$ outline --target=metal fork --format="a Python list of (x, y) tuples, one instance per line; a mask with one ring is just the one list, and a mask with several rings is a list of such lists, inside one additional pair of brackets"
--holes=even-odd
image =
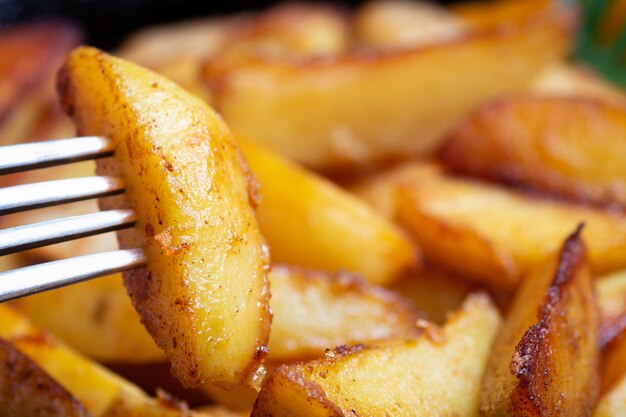
[[(99, 253), (54, 261), (0, 273), (0, 302), (25, 296), (144, 265), (145, 257), (141, 249), (131, 249)], [(135, 224), (135, 214), (130, 210), (110, 210), (95, 213), (58, 219), (0, 230), (0, 256), (88, 236), (131, 227)], [(49, 181), (15, 186), (0, 189), (0, 216), (21, 211), (118, 194), (124, 191), (123, 181), (119, 178), (100, 176)], [(0, 147), (0, 175), (110, 156), (114, 153), (111, 141), (104, 137), (93, 136), (38, 142)]]

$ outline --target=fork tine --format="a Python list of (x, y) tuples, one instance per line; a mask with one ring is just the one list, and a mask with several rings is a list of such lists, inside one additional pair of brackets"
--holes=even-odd
[(11, 228), (0, 231), (0, 256), (51, 244), (79, 238), (95, 234), (121, 229), (133, 225), (135, 221), (135, 213), (131, 210), (111, 210), (78, 216), (75, 216)]
[(110, 140), (104, 137), (94, 136), (82, 137), (6, 146), (0, 148), (0, 175), (62, 164), (112, 155), (113, 151), (113, 146)]
[(132, 249), (100, 253), (45, 263), (5, 272), (0, 272), (0, 303), (24, 296), (102, 276), (134, 268), (145, 264), (146, 259), (142, 249)]
[(99, 176), (48, 181), (22, 185), (0, 189), (0, 215), (65, 203), (112, 195), (123, 192), (123, 182), (120, 178)]

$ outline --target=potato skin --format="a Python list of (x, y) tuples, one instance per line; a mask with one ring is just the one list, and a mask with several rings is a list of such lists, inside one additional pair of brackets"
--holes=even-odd
[(147, 266), (123, 274), (129, 294), (147, 329), (171, 361), (174, 374), (188, 387), (210, 382), (230, 387), (246, 384), (259, 367), (265, 355), (271, 317), (269, 309), (269, 287), (266, 276), (268, 254), (254, 216), (256, 185), (229, 131), (221, 119), (204, 103), (157, 74), (92, 48), (82, 47), (74, 51), (59, 73), (59, 89), (65, 111), (73, 117), (80, 134), (108, 136), (115, 144), (115, 157), (98, 161), (98, 174), (123, 177), (125, 181), (125, 195), (101, 200), (101, 208), (133, 208), (137, 215), (136, 227), (117, 233), (121, 248), (144, 248), (148, 261)]
[(564, 97), (521, 96), (501, 100), (483, 107), (473, 113), (450, 135), (439, 153), (442, 160), (456, 171), (563, 196), (575, 200), (606, 206), (615, 205), (626, 209), (626, 169), (621, 158), (626, 152), (626, 106), (608, 103), (599, 99)]
[(5, 340), (0, 339), (0, 417), (89, 417), (89, 413), (84, 408), (74, 397), (45, 372), (34, 362)]
[(503, 326), (494, 344), (493, 352), (484, 376), (480, 410), (482, 416), (582, 416), (590, 414), (598, 396), (599, 388), (599, 347), (597, 339), (598, 319), (593, 279), (587, 259), (587, 252), (579, 229), (566, 240), (561, 250), (529, 274), (519, 290)]

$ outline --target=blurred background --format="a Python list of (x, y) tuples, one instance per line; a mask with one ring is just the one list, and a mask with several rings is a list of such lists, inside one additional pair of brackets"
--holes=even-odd
[[(118, 45), (125, 35), (139, 28), (160, 23), (176, 21), (184, 18), (231, 13), (236, 11), (262, 9), (280, 2), (276, 1), (213, 1), (191, 0), (0, 0), (0, 27), (16, 22), (26, 21), (48, 16), (54, 16), (68, 18), (81, 24), (86, 34), (88, 43), (108, 50)], [(364, 2), (354, 1), (331, 1), (335, 3), (353, 6)], [(452, 3), (452, 0), (439, 0), (439, 3)]]

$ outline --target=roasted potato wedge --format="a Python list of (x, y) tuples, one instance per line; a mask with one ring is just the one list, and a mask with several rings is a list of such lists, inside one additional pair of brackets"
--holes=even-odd
[(257, 218), (263, 234), (269, 243), (273, 261), (329, 271), (348, 270), (362, 275), (370, 282), (383, 285), (391, 282), (407, 270), (418, 268), (419, 251), (399, 228), (359, 200), (329, 181), (249, 142), (240, 139), (239, 143), (251, 168), (261, 185), (262, 202), (257, 209)]
[(515, 288), (527, 271), (559, 247), (559, 243), (581, 222), (585, 222), (587, 226), (585, 233), (589, 248), (589, 258), (592, 270), (599, 274), (623, 269), (626, 265), (626, 218), (593, 208), (568, 204), (519, 193), (500, 187), (464, 178), (454, 177), (448, 174), (439, 166), (415, 163), (412, 168), (406, 170), (398, 188), (398, 215), (402, 223), (410, 230), (423, 251), (425, 259), (458, 274), (497, 289), (509, 291)]
[(597, 341), (598, 320), (593, 278), (587, 257), (587, 251), (579, 229), (567, 239), (560, 250), (530, 272), (519, 289), (500, 332), (497, 337), (485, 373), (481, 395), (481, 416), (574, 416), (589, 415), (597, 399), (599, 388), (599, 349)]
[(341, 345), (351, 345), (359, 343), (371, 343), (382, 340), (415, 337), (420, 333), (417, 323), (421, 316), (412, 304), (401, 296), (388, 290), (367, 284), (358, 278), (344, 273), (332, 275), (326, 273), (295, 268), (278, 266), (273, 268), (270, 277), (272, 292), (271, 308), (274, 314), (269, 346), (271, 360), (281, 362), (308, 359), (321, 356), (326, 349)]
[(73, 118), (81, 135), (104, 135), (114, 141), (115, 157), (97, 161), (99, 174), (117, 176), (125, 179), (125, 195), (102, 200), (101, 208), (133, 208), (137, 216), (136, 227), (117, 233), (121, 248), (144, 248), (148, 265), (123, 274), (132, 301), (149, 332), (171, 361), (174, 374), (186, 387), (211, 382), (232, 387), (252, 381), (265, 355), (271, 315), (269, 308), (269, 288), (266, 276), (268, 255), (254, 215), (255, 183), (228, 129), (219, 117), (205, 104), (166, 79), (145, 69), (92, 48), (82, 47), (74, 51), (59, 73), (59, 88), (64, 108)]
[(502, 100), (482, 108), (473, 114), (452, 133), (440, 153), (441, 158), (456, 171), (554, 193), (576, 200), (589, 201), (597, 204), (626, 206), (626, 170), (621, 157), (626, 154), (626, 105), (620, 106), (593, 99), (526, 96)]
[[(35, 327), (24, 317), (5, 305), (0, 305), (0, 338), (8, 342), (35, 363), (81, 403), (92, 417), (150, 416), (159, 417), (201, 417), (222, 416), (226, 411), (220, 410), (214, 414), (208, 413), (190, 413), (184, 405), (176, 405), (169, 401), (151, 398), (134, 385), (94, 362), (73, 351), (51, 336)], [(232, 416), (238, 415), (232, 412)]]
[(159, 349), (140, 322), (139, 316), (133, 307), (122, 283), (121, 273), (110, 276), (23, 298), (13, 301), (13, 305), (23, 313), (38, 326), (49, 331), (73, 348), (86, 355), (97, 360), (112, 363), (147, 363), (165, 360), (164, 352)]
[(8, 342), (0, 339), (0, 417), (89, 417), (88, 413), (76, 399), (38, 366), (35, 362), (20, 352)]
[(39, 119), (54, 100), (53, 79), (56, 71), (71, 49), (80, 42), (80, 35), (77, 29), (71, 24), (58, 21), (41, 21), (4, 28), (0, 33), (0, 145), (11, 144), (27, 138), (33, 131)]
[(331, 59), (327, 57), (291, 60), (255, 57), (239, 60), (237, 65), (215, 59), (207, 63), (203, 73), (210, 87), (215, 106), (235, 132), (309, 166), (320, 169), (338, 169), (355, 164), (416, 155), (429, 155), (437, 148), (447, 130), (472, 108), (502, 94), (520, 90), (544, 67), (565, 55), (573, 19), (569, 10), (555, 5), (526, 20), (482, 31), (451, 41), (430, 46), (391, 51), (350, 52)]
[(461, 279), (431, 267), (427, 267), (423, 272), (412, 274), (408, 274), (399, 281), (391, 285), (390, 289), (399, 293), (413, 302), (417, 310), (426, 314), (427, 319), (438, 324), (444, 324), (449, 313), (460, 307), (466, 298), (477, 287)]
[(486, 295), (475, 295), (469, 297), (461, 309), (452, 315), (443, 330), (430, 325), (421, 337), (413, 340), (396, 341), (370, 346), (340, 347), (328, 353), (325, 358), (309, 362), (283, 366), (272, 373), (265, 382), (254, 407), (252, 416), (342, 416), (365, 415), (373, 417), (380, 416), (425, 416), (440, 415), (477, 416), (480, 382), (484, 366), (490, 353), (490, 347), (500, 322), (499, 314)]
[(365, 46), (383, 48), (390, 48), (411, 47), (430, 44), (453, 39), (467, 33), (468, 25), (445, 8), (428, 2), (419, 2), (404, 0), (385, 0), (381, 1), (371, 1), (360, 8), (356, 10), (353, 24), (357, 42)]

